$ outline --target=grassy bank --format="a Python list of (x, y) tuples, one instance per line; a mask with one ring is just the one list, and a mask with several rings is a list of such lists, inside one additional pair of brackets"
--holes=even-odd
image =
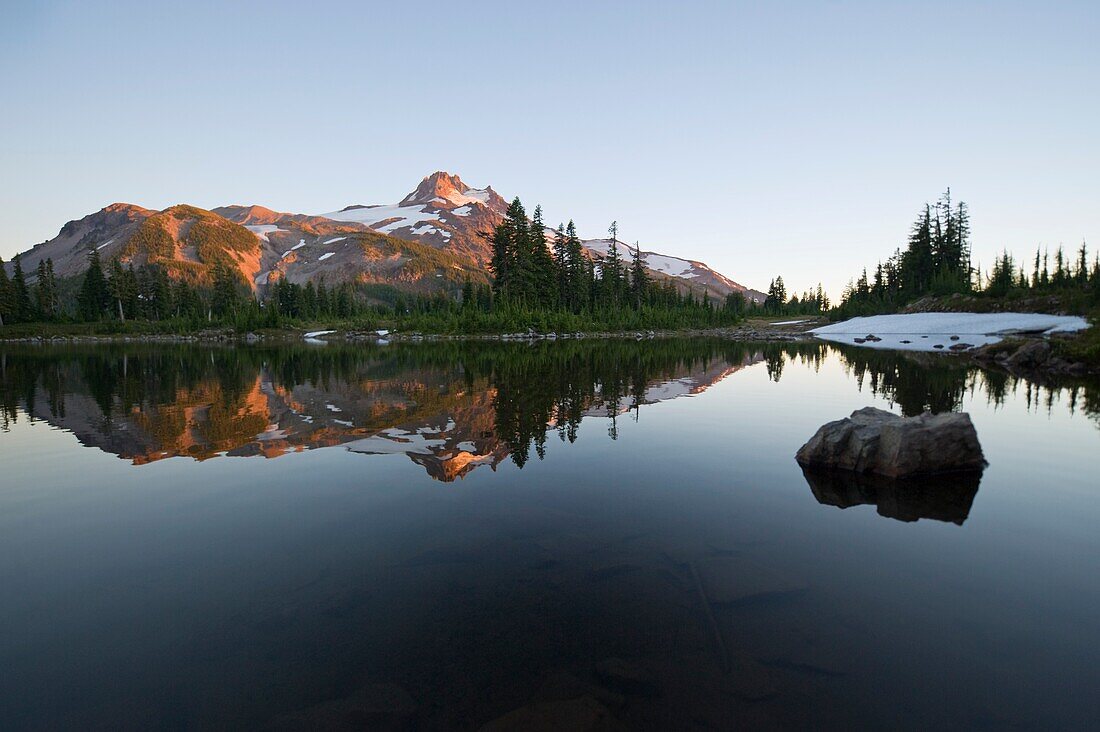
[(1055, 356), (1072, 363), (1083, 363), (1094, 369), (1100, 369), (1100, 308), (1092, 310), (1086, 316), (1092, 327), (1076, 333), (1073, 337), (1062, 337), (1052, 339), (1052, 351)]

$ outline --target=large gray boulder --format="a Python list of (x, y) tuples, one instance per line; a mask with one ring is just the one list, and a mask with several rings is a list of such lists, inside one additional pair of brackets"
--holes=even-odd
[(850, 417), (825, 424), (798, 452), (796, 458), (801, 465), (808, 467), (837, 469), (895, 477), (951, 472), (981, 471), (986, 465), (974, 426), (966, 413), (929, 414), (906, 418), (871, 406), (855, 411)]

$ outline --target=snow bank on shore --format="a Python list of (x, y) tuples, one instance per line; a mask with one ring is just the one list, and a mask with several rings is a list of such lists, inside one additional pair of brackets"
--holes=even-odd
[(925, 351), (948, 350), (960, 351), (1000, 341), (1006, 335), (1023, 333), (1044, 334), (1079, 331), (1090, 326), (1085, 319), (1077, 316), (1063, 316), (1034, 313), (915, 313), (861, 317), (813, 329), (808, 332), (824, 340), (882, 349)]

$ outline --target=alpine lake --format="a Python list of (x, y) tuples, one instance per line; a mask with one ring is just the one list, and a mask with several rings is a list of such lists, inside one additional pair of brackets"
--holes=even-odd
[[(640, 341), (205, 346), (148, 344), (0, 345), (0, 727), (20, 729), (467, 729), (994, 728), (1095, 729), (1100, 718), (1100, 386), (1096, 381), (1038, 384), (946, 355), (879, 351), (820, 342), (750, 343), (694, 338)], [(931, 478), (905, 482), (802, 471), (793, 454), (820, 426), (868, 405), (911, 416), (927, 410), (969, 412), (989, 464), (978, 479)]]

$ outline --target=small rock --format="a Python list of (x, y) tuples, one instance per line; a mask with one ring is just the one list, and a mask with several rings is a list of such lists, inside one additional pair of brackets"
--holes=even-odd
[(950, 340), (955, 341), (961, 340), (959, 339), (961, 338), (957, 335), (952, 335), (951, 337), (950, 335)]

